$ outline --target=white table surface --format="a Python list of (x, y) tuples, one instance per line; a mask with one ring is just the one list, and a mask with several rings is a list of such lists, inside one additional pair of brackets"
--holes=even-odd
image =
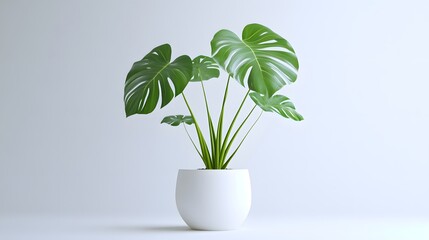
[(42, 217), (30, 216), (12, 217), (0, 216), (0, 240), (29, 239), (57, 240), (70, 239), (90, 240), (104, 239), (119, 239), (123, 240), (134, 239), (179, 239), (189, 240), (196, 239), (202, 240), (211, 239), (221, 240), (236, 239), (288, 239), (299, 240), (304, 239), (325, 240), (347, 240), (351, 239), (368, 240), (429, 240), (429, 219), (373, 218), (293, 218), (266, 217), (264, 218), (250, 217), (242, 229), (233, 231), (192, 231), (178, 217), (166, 218), (146, 218), (124, 217), (117, 218), (109, 217)]

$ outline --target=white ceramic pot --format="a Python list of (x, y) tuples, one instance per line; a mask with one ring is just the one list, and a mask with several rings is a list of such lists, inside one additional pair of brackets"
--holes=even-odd
[(190, 228), (198, 230), (231, 230), (239, 228), (244, 222), (248, 215), (251, 205), (251, 185), (248, 169), (207, 170), (185, 170), (181, 169), (178, 173), (176, 188), (176, 204), (179, 212), (182, 218)]

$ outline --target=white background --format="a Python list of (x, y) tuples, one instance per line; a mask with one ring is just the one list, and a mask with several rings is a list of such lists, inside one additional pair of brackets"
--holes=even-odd
[[(292, 99), (305, 120), (297, 123), (269, 113), (264, 114), (230, 166), (250, 169), (253, 186), (253, 203), (251, 217), (264, 216), (330, 216), (429, 217), (429, 112), (428, 103), (429, 5), (424, 1), (116, 1), (2, 1), (0, 9), (0, 216), (21, 215), (47, 215), (178, 216), (175, 208), (174, 193), (176, 175), (179, 168), (198, 168), (203, 166), (182, 129), (158, 124), (165, 115), (187, 113), (182, 99), (178, 98), (165, 108), (150, 115), (125, 118), (123, 102), (123, 88), (125, 77), (133, 62), (140, 59), (155, 46), (169, 42), (173, 48), (173, 56), (210, 54), (210, 41), (216, 31), (227, 28), (239, 34), (246, 24), (256, 22), (267, 26), (290, 41), (300, 59), (300, 70), (297, 82), (281, 91)], [(216, 113), (226, 78), (207, 82), (209, 100)], [(246, 91), (233, 81), (227, 113), (229, 118)], [(201, 91), (196, 84), (185, 89), (193, 107), (203, 117)]]

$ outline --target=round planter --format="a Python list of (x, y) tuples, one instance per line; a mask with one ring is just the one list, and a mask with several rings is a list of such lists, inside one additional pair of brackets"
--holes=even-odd
[(202, 230), (231, 230), (239, 228), (244, 222), (249, 212), (251, 205), (251, 187), (248, 169), (207, 170), (187, 170), (181, 169), (178, 173), (176, 188), (176, 204), (179, 212), (182, 218), (191, 229)]

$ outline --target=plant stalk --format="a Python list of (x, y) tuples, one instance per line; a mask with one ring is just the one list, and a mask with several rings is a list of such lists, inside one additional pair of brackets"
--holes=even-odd
[(241, 146), (244, 141), (248, 135), (260, 118), (263, 112), (262, 110), (258, 117), (247, 132), (242, 140), (233, 153), (228, 159), (225, 163), (224, 165), (223, 163), (222, 169), (226, 169), (226, 168), (231, 160), (234, 156), (238, 150)]
[(186, 132), (188, 137), (192, 143), (195, 149), (203, 161), (204, 161), (202, 154), (200, 152), (196, 146), (196, 145), (193, 140), (188, 131), (186, 127), (186, 125), (187, 124), (183, 123), (182, 124)]
[(228, 129), (222, 145), (221, 152), (222, 163), (224, 159), (225, 159), (226, 155), (225, 151), (226, 149), (229, 136), (230, 135), (234, 124), (248, 96), (250, 92), (250, 88), (246, 93), (235, 115), (231, 123), (229, 128)]
[(209, 150), (208, 149), (205, 139), (197, 122), (195, 116), (192, 111), (186, 98), (183, 92), (182, 91), (182, 96), (194, 122), (195, 127), (199, 141), (201, 149), (201, 152), (203, 157), (203, 161), (206, 167), (206, 168), (210, 169), (212, 168), (212, 164), (210, 160), (211, 159)]
[(214, 168), (220, 168), (221, 166), (220, 167), (217, 160), (218, 158), (218, 151), (216, 148), (216, 136), (213, 123), (209, 109), (208, 102), (204, 85), (202, 78), (200, 81), (203, 93), (206, 109), (208, 121), (210, 138), (211, 152), (212, 156), (211, 160)]
[(223, 127), (224, 111), (227, 97), (228, 93), (229, 85), (231, 76), (229, 74), (227, 81), (227, 82), (224, 93), (221, 110), (219, 117), (217, 129), (216, 149), (217, 148), (219, 152), (219, 160), (220, 164), (218, 165), (222, 166), (224, 161), (224, 159), (222, 153), (222, 148), (221, 148), (223, 143), (222, 140), (223, 131)]
[[(255, 105), (251, 110), (243, 121), (237, 129), (233, 136), (227, 145), (225, 152), (225, 157), (229, 151), (229, 150), (238, 134), (241, 129), (247, 121), (253, 112), (257, 105), (255, 103)], [(223, 162), (222, 165), (224, 164)], [(225, 143), (226, 145), (226, 142)]]

